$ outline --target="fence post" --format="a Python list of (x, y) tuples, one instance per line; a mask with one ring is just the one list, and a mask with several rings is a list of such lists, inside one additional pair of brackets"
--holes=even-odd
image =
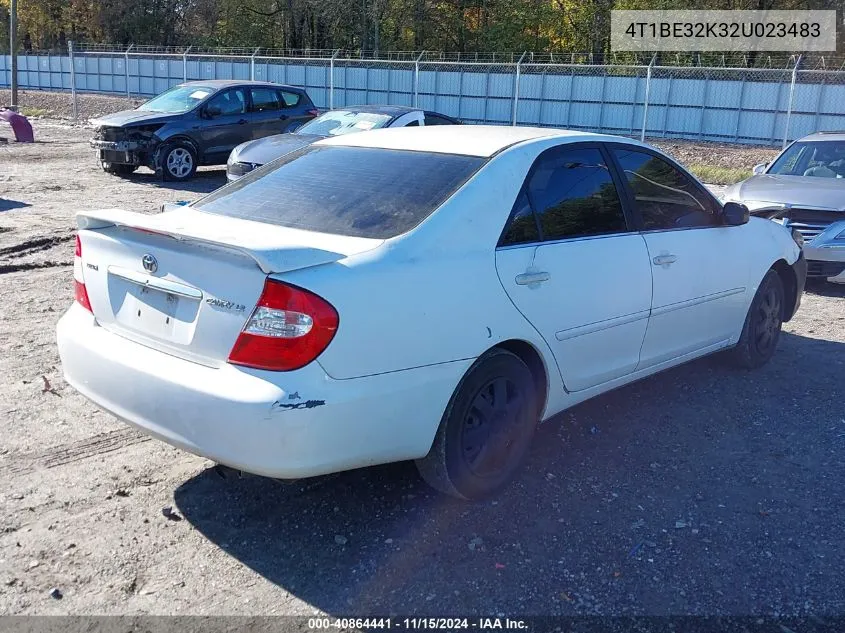
[(129, 83), (129, 54), (135, 44), (131, 44), (126, 50), (124, 54), (125, 62), (125, 74), (126, 94), (127, 98), (131, 98)]
[(255, 58), (260, 51), (260, 47), (256, 48), (250, 58), (250, 80), (255, 81)]
[(419, 64), (422, 58), (426, 54), (423, 50), (415, 60), (414, 81), (414, 98), (413, 103), (414, 107), (418, 107), (419, 76)]
[(516, 65), (513, 102), (512, 111), (512, 125), (517, 126), (517, 117), (519, 94), (519, 89), (521, 68), (521, 64), (527, 52), (523, 52)]
[(652, 58), (648, 66), (647, 73), (644, 101), (643, 114), (643, 118), (640, 142), (644, 142), (645, 138), (647, 123), (648, 106), (650, 94), (650, 86), (652, 74), (652, 70), (656, 59), (656, 53)]
[(68, 40), (67, 44), (68, 46), (68, 51), (70, 62), (70, 80), (71, 86), (72, 108), (72, 117), (74, 122), (76, 122), (78, 114), (77, 99), (75, 79), (74, 49), (72, 40)]
[(792, 112), (795, 87), (798, 69), (803, 55), (799, 55), (796, 61), (792, 71), (791, 83), (789, 95), (789, 100), (784, 133), (783, 143), (782, 147), (785, 148), (788, 142), (790, 123)]
[(183, 53), (182, 57), (183, 61), (183, 82), (187, 82), (187, 58), (188, 52), (193, 48), (191, 44)]
[(340, 51), (340, 49), (336, 49), (333, 54), (330, 60), (330, 67), (329, 90), (329, 109), (332, 110), (334, 105), (334, 62)]

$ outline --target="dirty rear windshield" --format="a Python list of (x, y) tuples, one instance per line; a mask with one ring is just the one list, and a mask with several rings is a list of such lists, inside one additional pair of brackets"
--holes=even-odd
[(311, 145), (278, 159), (201, 199), (194, 206), (202, 211), (305, 230), (358, 237), (385, 239), (407, 232), (427, 217), (469, 178), (485, 162), (482, 158), (458, 155), (383, 149)]

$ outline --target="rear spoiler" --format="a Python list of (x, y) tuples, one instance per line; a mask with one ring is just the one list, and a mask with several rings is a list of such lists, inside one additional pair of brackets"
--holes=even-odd
[(80, 212), (75, 215), (79, 230), (100, 230), (116, 226), (164, 236), (181, 241), (198, 243), (237, 252), (251, 258), (265, 274), (280, 273), (337, 261), (346, 257), (378, 246), (382, 240), (318, 233), (198, 211), (188, 207), (178, 207), (171, 211), (154, 215), (132, 212), (117, 208)]

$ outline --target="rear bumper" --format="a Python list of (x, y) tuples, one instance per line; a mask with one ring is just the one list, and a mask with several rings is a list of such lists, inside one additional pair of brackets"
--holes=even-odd
[(471, 360), (355, 379), (335, 380), (327, 376), (317, 362), (295, 372), (270, 372), (246, 369), (227, 364), (211, 369), (126, 340), (98, 326), (93, 316), (75, 303), (57, 324), (57, 340), (65, 378), (69, 384), (100, 407), (149, 434), (185, 450), (244, 471), (276, 478), (295, 478), (312, 476), (375, 464), (421, 457), (428, 452), (449, 398)]

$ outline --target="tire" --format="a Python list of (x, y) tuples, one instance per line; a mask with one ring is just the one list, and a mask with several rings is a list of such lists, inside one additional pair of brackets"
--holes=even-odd
[(180, 141), (166, 144), (159, 152), (160, 160), (160, 169), (165, 180), (178, 181), (184, 181), (193, 177), (196, 172), (197, 166), (197, 156), (195, 150), (190, 144)]
[(137, 168), (137, 166), (126, 164), (104, 162), (101, 164), (103, 170), (107, 173), (119, 176), (128, 176), (135, 172)]
[(770, 360), (776, 349), (782, 327), (785, 295), (782, 281), (776, 271), (770, 269), (763, 279), (750, 306), (739, 341), (730, 352), (732, 362), (741, 368), (752, 369), (760, 367)]
[(462, 379), (446, 408), (431, 449), (426, 457), (416, 460), (417, 469), (424, 480), (436, 490), (463, 499), (480, 499), (493, 494), (509, 482), (525, 458), (538, 422), (539, 410), (537, 390), (530, 370), (518, 356), (504, 350), (494, 349), (477, 360)]

